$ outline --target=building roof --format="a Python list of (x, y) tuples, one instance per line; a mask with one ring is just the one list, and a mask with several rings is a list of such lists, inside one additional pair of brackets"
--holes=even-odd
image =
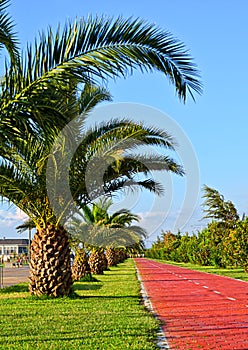
[(27, 245), (29, 244), (29, 240), (27, 239), (0, 239), (0, 245)]

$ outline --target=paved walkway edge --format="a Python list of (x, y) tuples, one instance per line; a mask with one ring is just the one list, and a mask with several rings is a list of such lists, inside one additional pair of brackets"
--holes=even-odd
[[(147, 293), (143, 283), (138, 269), (135, 262), (135, 265), (137, 277), (137, 278), (140, 284), (140, 291), (143, 302), (146, 309), (150, 312), (160, 321), (157, 315), (154, 310), (150, 299)], [(157, 335), (158, 341), (157, 339), (157, 344), (161, 350), (170, 350), (167, 340), (163, 331), (162, 327), (160, 325)]]

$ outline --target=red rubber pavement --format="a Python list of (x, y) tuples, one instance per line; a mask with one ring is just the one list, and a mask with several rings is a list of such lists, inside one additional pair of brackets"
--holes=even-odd
[(141, 258), (135, 260), (142, 281), (153, 307), (154, 311), (162, 322), (165, 335), (171, 349), (190, 350), (201, 349), (248, 350), (248, 283), (230, 278), (204, 273)]

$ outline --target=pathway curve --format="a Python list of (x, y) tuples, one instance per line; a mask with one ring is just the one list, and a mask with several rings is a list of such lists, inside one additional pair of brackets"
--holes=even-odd
[(165, 335), (171, 349), (190, 350), (200, 349), (209, 350), (213, 349), (220, 350), (248, 350), (248, 283), (230, 278), (204, 273), (141, 258), (135, 260), (141, 279), (152, 304), (154, 311), (162, 322)]

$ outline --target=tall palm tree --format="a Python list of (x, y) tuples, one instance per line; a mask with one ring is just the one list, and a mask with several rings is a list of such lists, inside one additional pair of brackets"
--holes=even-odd
[[(57, 135), (57, 128), (47, 130), (37, 126), (37, 134), (27, 133), (25, 138), (18, 137), (18, 134), (10, 140), (6, 140), (2, 152), (0, 167), (0, 193), (2, 197), (20, 208), (28, 215), (29, 219), (20, 229), (24, 229), (36, 225), (37, 231), (31, 244), (30, 279), (30, 290), (32, 294), (39, 295), (44, 294), (56, 296), (68, 294), (72, 283), (70, 267), (70, 255), (69, 243), (67, 233), (56, 219), (50, 207), (46, 189), (46, 173), (47, 159), (49, 155), (51, 147)], [(107, 100), (110, 98), (109, 94), (103, 89), (86, 85), (82, 95), (77, 99), (74, 98), (74, 107), (70, 112), (72, 118), (79, 113), (83, 111), (82, 102), (87, 99), (88, 103), (84, 108), (86, 111), (102, 100)], [(65, 100), (65, 104), (70, 105)]]
[[(34, 236), (31, 246), (31, 261), (30, 292), (36, 295), (46, 294), (55, 296), (68, 294), (72, 283), (70, 261), (70, 253), (68, 235), (64, 225), (73, 213), (74, 203), (78, 207), (82, 207), (91, 202), (93, 197), (99, 196), (103, 193), (110, 194), (126, 187), (143, 187), (159, 193), (160, 188), (153, 179), (146, 178), (150, 170), (166, 170), (181, 174), (183, 169), (171, 159), (165, 156), (147, 155), (138, 155), (136, 159), (132, 159), (123, 152), (123, 142), (118, 146), (118, 139), (133, 140), (128, 144), (129, 149), (138, 145), (158, 145), (162, 148), (173, 148), (173, 140), (165, 132), (128, 121), (110, 122), (92, 128), (76, 151), (71, 163), (69, 174), (69, 179), (71, 198), (59, 191), (61, 186), (60, 175), (64, 173), (64, 169), (59, 167), (60, 156), (56, 158), (56, 154), (66, 153), (66, 147), (50, 151), (58, 134), (52, 129), (43, 133), (42, 137), (37, 137), (30, 134), (27, 139), (17, 138), (14, 144), (6, 142), (0, 165), (0, 195), (13, 203), (26, 213), (35, 224), (37, 231)], [(106, 155), (111, 155), (112, 163), (110, 161), (103, 175), (102, 183), (95, 182), (93, 187), (88, 187), (85, 178), (88, 163), (92, 162), (96, 166), (98, 157), (103, 160), (103, 139), (109, 153)], [(47, 179), (47, 168), (49, 164), (48, 160), (52, 153), (53, 165), (58, 170), (50, 174), (55, 174), (54, 178)], [(59, 216), (52, 205), (55, 199), (62, 214)], [(47, 185), (49, 181), (54, 191), (48, 197)], [(138, 175), (143, 175), (144, 179), (134, 179)], [(117, 148), (113, 148), (113, 139)], [(118, 152), (121, 146), (122, 153)], [(75, 134), (75, 127), (72, 132)]]
[[(61, 169), (59, 165), (64, 148), (56, 143), (51, 155), (51, 148), (59, 133), (80, 111), (78, 100), (80, 90), (85, 83), (120, 76), (126, 77), (135, 68), (148, 71), (157, 70), (163, 72), (174, 84), (179, 98), (185, 101), (188, 93), (193, 97), (193, 92), (202, 92), (198, 72), (191, 58), (186, 51), (184, 45), (173, 38), (171, 34), (140, 20), (134, 20), (95, 18), (84, 20), (77, 20), (73, 23), (67, 23), (62, 31), (58, 29), (55, 35), (50, 28), (47, 34), (43, 33), (33, 46), (28, 48), (16, 65), (6, 66), (6, 73), (1, 83), (0, 116), (0, 149), (1, 155), (0, 178), (0, 195), (24, 210), (36, 226), (37, 232), (32, 244), (31, 293), (36, 294), (64, 295), (69, 293), (71, 282), (69, 267), (67, 234), (63, 226), (72, 209), (63, 195), (57, 200), (57, 184), (62, 185), (64, 180), (60, 173)], [(150, 170), (167, 170), (182, 174), (181, 168), (167, 157), (137, 155), (134, 160), (123, 148), (131, 150), (137, 146), (133, 140), (137, 140), (143, 144), (152, 144), (164, 147), (171, 146), (172, 142), (165, 133), (153, 128), (147, 128), (126, 120), (109, 122), (89, 131), (73, 158), (69, 177), (72, 199), (80, 208), (104, 193), (111, 193), (121, 188), (142, 186), (158, 193), (160, 188), (150, 179), (136, 179), (135, 175), (140, 174), (147, 175)], [(105, 155), (107, 160), (101, 181), (96, 180), (93, 185), (85, 180), (85, 173), (93, 174), (92, 170)], [(50, 173), (55, 179), (46, 175), (48, 158), (53, 169)], [(55, 183), (54, 191), (47, 196), (47, 180), (50, 185)], [(132, 145), (121, 145), (120, 139), (124, 137), (126, 141), (132, 139)], [(63, 217), (56, 217), (55, 202)], [(102, 139), (110, 145), (111, 150), (103, 147)], [(112, 147), (116, 136), (118, 147)], [(75, 135), (76, 125), (70, 134)], [(68, 150), (68, 143), (64, 149)], [(60, 170), (57, 174), (55, 169)]]

